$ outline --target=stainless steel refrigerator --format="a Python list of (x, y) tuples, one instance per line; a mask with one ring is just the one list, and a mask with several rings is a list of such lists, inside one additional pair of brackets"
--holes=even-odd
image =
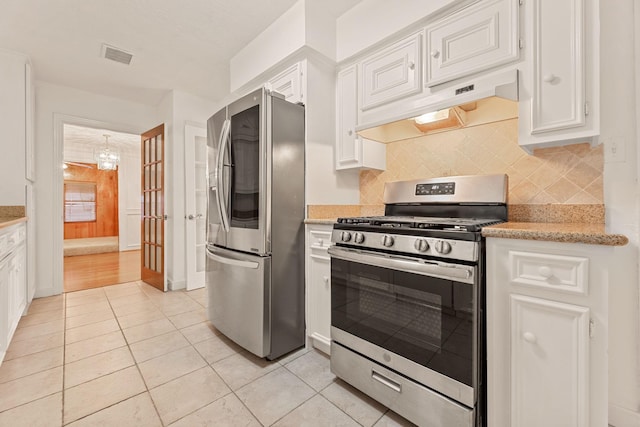
[(239, 99), (222, 109), (208, 120), (208, 188), (206, 285), (209, 299), (208, 318), (219, 331), (257, 356), (274, 359), (305, 344), (304, 260), (304, 106), (290, 103), (263, 88)]

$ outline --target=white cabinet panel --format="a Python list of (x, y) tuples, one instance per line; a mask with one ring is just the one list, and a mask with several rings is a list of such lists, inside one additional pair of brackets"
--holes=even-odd
[(386, 168), (386, 148), (383, 144), (365, 139), (356, 134), (355, 130), (358, 114), (358, 81), (357, 64), (340, 71), (337, 76), (337, 94), (336, 98), (337, 104), (336, 110), (337, 116), (337, 130), (335, 151), (336, 159), (335, 166), (337, 170), (356, 168), (363, 168), (383, 170)]
[(361, 86), (360, 90), (361, 96), (360, 109), (364, 111), (382, 104), (418, 93), (422, 91), (421, 78), (421, 34), (416, 34), (398, 42), (361, 61)]
[(535, 427), (539, 426), (598, 427), (607, 425), (607, 384), (608, 308), (609, 270), (617, 267), (615, 249), (605, 246), (508, 239), (487, 238), (487, 288), (486, 292), (487, 352), (487, 417), (489, 426)]
[(511, 302), (511, 420), (511, 426), (528, 427), (550, 426), (579, 427), (588, 425), (589, 345), (589, 308), (519, 295), (511, 295)]
[(599, 133), (599, 0), (569, 0), (558, 2), (547, 0), (531, 0), (524, 3), (527, 47), (528, 52), (523, 74), (521, 89), (519, 143), (531, 151), (537, 144), (554, 145), (565, 143), (590, 141), (594, 144)]
[(584, 97), (584, 51), (583, 38), (584, 0), (570, 0), (557, 2), (533, 0), (533, 32), (532, 47), (534, 56), (533, 77), (533, 86), (532, 133), (582, 126), (585, 122)]
[(302, 65), (299, 61), (267, 82), (267, 87), (276, 92), (285, 96), (285, 100), (295, 103), (299, 102), (303, 102), (302, 80)]
[(426, 86), (432, 86), (515, 60), (519, 57), (518, 36), (518, 6), (515, 0), (492, 0), (482, 1), (475, 5), (455, 13), (426, 27)]
[(25, 222), (0, 230), (0, 365), (21, 317), (24, 313), (27, 303), (28, 289), (27, 285), (26, 236), (26, 227)]
[(307, 225), (307, 277), (306, 281), (307, 309), (307, 335), (314, 347), (328, 354), (330, 353), (331, 287), (330, 278), (331, 273), (330, 264), (330, 258), (327, 251), (331, 243), (331, 235), (332, 225)]

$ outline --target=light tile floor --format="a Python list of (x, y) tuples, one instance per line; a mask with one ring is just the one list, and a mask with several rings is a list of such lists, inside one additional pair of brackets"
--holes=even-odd
[(407, 421), (335, 377), (330, 371), (328, 357), (315, 350), (302, 349), (271, 362), (253, 356), (216, 331), (206, 319), (206, 289), (163, 293), (141, 282), (133, 282), (34, 300), (27, 315), (22, 318), (0, 369), (0, 426), (192, 426), (411, 426)]

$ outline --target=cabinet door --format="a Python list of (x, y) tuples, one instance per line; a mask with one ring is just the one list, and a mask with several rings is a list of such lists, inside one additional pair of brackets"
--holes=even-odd
[(285, 100), (294, 103), (303, 102), (302, 81), (302, 68), (301, 63), (296, 63), (270, 80), (267, 84), (272, 90), (285, 96)]
[(585, 90), (583, 28), (584, 12), (584, 0), (570, 0), (559, 2), (544, 0), (533, 0), (532, 22), (533, 38), (532, 36), (533, 62), (532, 125), (531, 134), (582, 126), (585, 122)]
[[(9, 342), (8, 336), (9, 332), (9, 297), (8, 293), (9, 287), (9, 270), (10, 260), (0, 261), (0, 364), (7, 350)], [(0, 252), (0, 260), (5, 254)]]
[(324, 227), (310, 227), (308, 235), (307, 252), (307, 335), (311, 338), (313, 346), (329, 355), (330, 349), (330, 315), (331, 311), (330, 282), (330, 258), (326, 250), (330, 247), (331, 231), (331, 226)]
[(361, 145), (359, 142), (359, 138), (355, 132), (355, 128), (357, 121), (357, 66), (351, 66), (338, 73), (337, 80), (337, 124), (336, 169), (343, 169), (360, 166), (361, 157)]
[(361, 62), (361, 98), (360, 109), (364, 111), (374, 107), (418, 93), (422, 91), (421, 76), (421, 33), (409, 37), (384, 49)]
[(339, 72), (337, 76), (336, 112), (337, 116), (335, 156), (336, 156), (336, 169), (364, 168), (382, 170), (386, 169), (386, 148), (384, 144), (365, 139), (356, 134), (355, 129), (357, 123), (358, 97), (358, 81), (357, 66), (353, 65)]
[(589, 425), (589, 308), (537, 298), (511, 294), (511, 425), (521, 427), (557, 426), (570, 427), (580, 427)]
[(519, 56), (518, 37), (518, 9), (517, 2), (512, 0), (494, 0), (481, 2), (434, 23), (426, 28), (426, 43), (427, 47), (426, 66), (426, 86), (432, 86), (515, 60)]

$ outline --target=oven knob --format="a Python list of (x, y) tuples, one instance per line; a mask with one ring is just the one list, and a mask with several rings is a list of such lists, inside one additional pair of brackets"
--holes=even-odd
[(450, 243), (446, 242), (447, 241), (438, 240), (435, 244), (435, 251), (441, 254), (446, 254), (450, 253), (452, 248), (451, 247)]
[(356, 232), (354, 236), (354, 241), (359, 244), (363, 243), (365, 239), (365, 237), (362, 233)]
[(394, 238), (392, 236), (388, 235), (384, 235), (381, 240), (382, 245), (386, 247), (390, 247), (393, 246), (394, 242)]
[(429, 244), (427, 240), (425, 239), (417, 239), (414, 244), (414, 247), (417, 251), (422, 252), (426, 252), (429, 248)]
[(351, 233), (347, 231), (343, 231), (342, 233), (341, 231), (341, 241), (344, 242), (349, 242), (351, 239)]

